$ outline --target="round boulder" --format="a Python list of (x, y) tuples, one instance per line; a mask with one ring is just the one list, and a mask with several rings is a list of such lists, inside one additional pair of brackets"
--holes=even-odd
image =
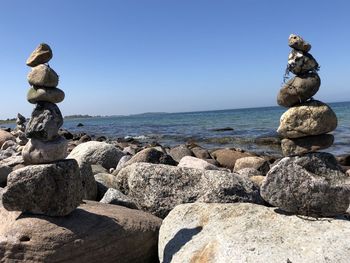
[(327, 133), (333, 131), (337, 126), (337, 118), (335, 114), (331, 108), (326, 104), (316, 100), (312, 100), (291, 108), (286, 111), (280, 118), (280, 125), (277, 131), (282, 137), (287, 138), (296, 138)]
[(31, 87), (28, 92), (27, 95), (27, 99), (29, 103), (35, 104), (39, 102), (40, 101), (44, 101), (54, 103), (59, 103), (63, 101), (65, 96), (65, 93), (61, 90), (57, 88), (53, 88), (35, 87)]
[(32, 68), (32, 71), (28, 74), (27, 78), (30, 85), (40, 87), (44, 87), (53, 88), (57, 86), (58, 84), (59, 78), (56, 72), (48, 66), (44, 64), (42, 64)]

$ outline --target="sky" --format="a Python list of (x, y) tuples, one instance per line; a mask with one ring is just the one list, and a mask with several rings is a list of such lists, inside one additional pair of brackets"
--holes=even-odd
[(97, 0), (0, 0), (0, 69), (1, 103), (0, 119), (14, 118), (18, 111), (29, 118), (34, 105), (27, 102), (26, 97), (29, 86), (26, 77), (30, 69), (24, 62), (40, 42), (48, 43), (55, 53), (49, 64), (60, 76), (59, 87), (66, 93), (66, 98), (59, 106), (63, 115), (79, 114), (100, 115), (122, 115), (149, 112), (176, 112), (230, 109), (248, 107), (275, 106), (277, 94), (281, 86), (289, 52), (288, 37), (291, 33), (299, 34), (312, 45), (311, 53), (320, 64), (321, 88), (314, 98), (327, 102), (350, 101), (349, 85), (350, 31), (350, 1), (295, 0)]

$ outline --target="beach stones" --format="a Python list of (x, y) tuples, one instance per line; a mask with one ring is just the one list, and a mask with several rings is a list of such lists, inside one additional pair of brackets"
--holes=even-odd
[(57, 88), (33, 87), (31, 87), (28, 92), (27, 95), (27, 99), (30, 103), (35, 104), (41, 101), (46, 101), (52, 103), (59, 103), (63, 101), (65, 96), (65, 93), (61, 90)]
[(27, 78), (30, 85), (42, 87), (56, 87), (58, 84), (59, 78), (56, 72), (47, 65), (43, 64), (42, 64), (33, 68), (31, 72), (28, 74)]
[[(80, 173), (80, 168), (76, 160), (66, 159), (68, 143), (66, 139), (58, 134), (60, 128), (63, 124), (63, 117), (56, 103), (63, 101), (64, 97), (64, 92), (56, 88), (58, 84), (58, 76), (49, 66), (45, 65), (52, 57), (52, 49), (46, 44), (40, 44), (38, 48), (33, 52), (27, 62), (29, 66), (34, 67), (32, 71), (28, 76), (29, 83), (33, 85), (29, 91), (27, 98), (30, 103), (36, 103), (30, 119), (24, 131), (25, 135), (30, 139), (25, 145), (22, 150), (23, 161), (27, 166), (21, 169), (11, 172), (8, 176), (8, 183), (5, 189), (2, 201), (5, 208), (11, 211), (15, 210), (37, 214), (43, 214), (49, 216), (65, 216), (72, 212), (80, 203), (85, 195), (85, 180)], [(23, 123), (23, 118), (19, 117), (22, 125)]]
[(302, 156), (285, 157), (269, 171), (261, 187), (261, 196), (269, 203), (285, 211), (298, 214), (313, 216), (334, 216), (340, 214), (345, 213), (349, 206), (350, 188), (350, 178), (344, 173), (338, 164), (334, 156), (328, 153), (310, 153)]
[(35, 138), (45, 140), (51, 140), (58, 136), (58, 132), (59, 128), (63, 125), (63, 118), (61, 113), (59, 109), (56, 104), (49, 102), (40, 101), (36, 106), (32, 114), (32, 116), (26, 127), (26, 136), (29, 138)]
[(83, 191), (81, 183), (78, 164), (74, 159), (66, 159), (50, 164), (30, 165), (12, 172), (8, 177), (8, 184), (4, 191), (2, 201), (5, 208), (10, 211), (28, 211), (37, 214), (43, 214), (51, 216), (64, 216), (70, 213), (78, 206), (79, 206), (83, 196)]
[(49, 62), (53, 56), (52, 50), (51, 50), (50, 46), (44, 43), (41, 43), (31, 54), (29, 58), (27, 59), (26, 64), (31, 67), (35, 67), (35, 66)]
[(318, 92), (321, 82), (317, 72), (319, 67), (316, 61), (309, 52), (312, 46), (299, 36), (292, 34), (289, 38), (288, 44), (292, 49), (288, 62), (288, 70), (296, 75), (283, 85), (278, 94), (277, 99), (278, 104), (285, 107), (291, 107), (281, 116), (279, 128), (277, 132), (283, 139), (281, 143), (282, 147), (282, 151), (285, 156), (301, 155), (330, 147), (335, 139), (332, 135), (326, 135), (336, 129), (337, 125), (337, 119), (336, 115), (328, 105), (320, 101), (314, 100), (313, 96)]

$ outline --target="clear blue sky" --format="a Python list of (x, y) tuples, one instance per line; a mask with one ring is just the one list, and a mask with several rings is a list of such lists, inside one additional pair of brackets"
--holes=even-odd
[(49, 65), (60, 75), (59, 87), (66, 92), (66, 100), (59, 105), (64, 115), (74, 114), (109, 115), (159, 111), (170, 112), (224, 109), (276, 105), (276, 95), (281, 85), (289, 51), (287, 40), (290, 33), (298, 33), (313, 45), (311, 52), (321, 65), (322, 86), (316, 98), (328, 102), (350, 100), (350, 62), (350, 1), (260, 0), (98, 0), (29, 0), (2, 0), (0, 4), (0, 66), (1, 104), (0, 119), (14, 117), (18, 111), (29, 118), (33, 105), (26, 102), (26, 94), (29, 86), (25, 78), (30, 69), (24, 63), (34, 48), (42, 41), (50, 44), (55, 54)]

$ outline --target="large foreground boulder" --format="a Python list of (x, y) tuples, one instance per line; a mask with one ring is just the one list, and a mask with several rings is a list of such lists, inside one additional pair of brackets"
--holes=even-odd
[(167, 263), (220, 262), (256, 262), (283, 263), (338, 262), (349, 262), (350, 254), (350, 246), (348, 240), (350, 233), (350, 221), (333, 219), (321, 220), (308, 220), (304, 218), (277, 213), (276, 209), (247, 203), (233, 204), (205, 204), (195, 203), (193, 204), (185, 204), (177, 206), (164, 220), (160, 230), (158, 251), (160, 262)]
[(77, 162), (71, 159), (69, 160), (64, 160), (49, 164), (27, 166), (14, 171), (8, 176), (7, 186), (3, 194), (2, 202), (4, 207), (10, 211), (27, 211), (36, 214), (43, 214), (51, 216), (64, 216), (70, 213), (81, 203), (83, 196), (83, 189)]
[(157, 165), (145, 163), (136, 163), (123, 168), (116, 176), (114, 182), (114, 188), (118, 189), (135, 201), (139, 209), (149, 212), (159, 217), (163, 218), (178, 204), (194, 202), (213, 202), (220, 203), (243, 202), (249, 202), (262, 203), (259, 191), (250, 180), (233, 173), (211, 170), (204, 170), (176, 167), (165, 165)]
[(140, 211), (117, 206), (87, 201), (67, 217), (51, 217), (23, 214), (19, 212), (9, 212), (0, 206), (0, 258), (5, 262), (106, 262), (128, 262), (157, 262), (157, 246), (158, 230), (161, 223), (161, 219)]
[(305, 215), (318, 216), (332, 216), (345, 213), (349, 206), (350, 190), (350, 177), (343, 173), (334, 156), (328, 153), (310, 153), (303, 156), (289, 157), (285, 157), (274, 166), (266, 176), (261, 188), (261, 195), (267, 202), (285, 211)]
[(104, 168), (108, 169), (112, 168), (116, 168), (117, 165), (122, 156), (124, 156), (124, 153), (112, 145), (104, 142), (93, 141), (89, 141), (81, 144), (74, 148), (67, 158), (76, 159), (78, 163), (82, 162), (86, 162), (90, 164), (101, 164)]

